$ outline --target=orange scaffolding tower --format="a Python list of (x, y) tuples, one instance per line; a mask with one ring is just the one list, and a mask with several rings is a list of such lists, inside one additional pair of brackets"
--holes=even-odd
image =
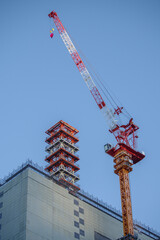
[(76, 183), (79, 179), (79, 175), (77, 173), (78, 170), (80, 170), (78, 165), (77, 162), (79, 160), (79, 156), (76, 153), (79, 149), (76, 143), (80, 140), (75, 136), (79, 131), (71, 126), (65, 122), (61, 120), (45, 132), (50, 136), (46, 138), (46, 143), (50, 144), (46, 148), (46, 150), (49, 154), (44, 160), (50, 164), (44, 169), (49, 172), (51, 176), (60, 182), (67, 188), (71, 191), (77, 192), (81, 189), (76, 185)]

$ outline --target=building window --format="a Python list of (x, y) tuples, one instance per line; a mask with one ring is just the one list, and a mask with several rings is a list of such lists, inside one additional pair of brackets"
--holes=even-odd
[(0, 220), (2, 217), (2, 213), (0, 213)]
[(80, 206), (79, 208), (79, 212), (83, 214), (84, 214), (84, 208), (83, 210)]
[(4, 207), (3, 206), (3, 202), (0, 202), (0, 208)]
[(78, 206), (79, 204), (79, 203), (75, 198), (74, 200), (74, 204)]
[(79, 221), (80, 224), (84, 225), (84, 220), (80, 218)]
[(74, 235), (74, 236), (76, 239), (80, 239), (80, 238), (79, 234), (75, 232)]
[(0, 192), (0, 197), (2, 197), (4, 192), (2, 192), (4, 191)]
[(79, 217), (79, 212), (75, 210), (74, 211), (74, 215), (78, 217)]
[(80, 234), (81, 236), (85, 236), (85, 234), (84, 230), (81, 230), (80, 228)]
[(74, 222), (74, 226), (79, 228), (79, 223), (75, 221)]

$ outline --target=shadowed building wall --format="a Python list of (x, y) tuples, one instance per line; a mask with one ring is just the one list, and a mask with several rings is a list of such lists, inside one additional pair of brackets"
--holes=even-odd
[[(99, 203), (91, 199), (80, 192), (77, 197), (69, 193), (68, 190), (61, 186), (49, 176), (38, 169), (28, 164), (22, 168), (19, 172), (7, 179), (4, 184), (0, 188), (0, 239), (7, 240), (72, 240), (76, 239), (97, 240), (106, 240), (108, 239), (115, 240), (119, 238), (123, 235), (123, 229), (121, 216), (109, 210), (105, 213), (105, 208)], [(138, 235), (138, 239), (145, 240), (157, 239), (159, 237), (153, 234), (151, 238), (149, 231), (146, 230), (146, 234), (135, 231)]]

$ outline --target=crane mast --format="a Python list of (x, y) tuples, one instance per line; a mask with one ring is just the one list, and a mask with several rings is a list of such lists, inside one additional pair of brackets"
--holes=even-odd
[(123, 224), (124, 239), (134, 239), (133, 221), (132, 216), (132, 211), (130, 191), (129, 178), (129, 174), (132, 170), (132, 165), (142, 160), (145, 156), (144, 154), (137, 151), (136, 149), (135, 142), (138, 137), (136, 133), (139, 127), (134, 124), (132, 117), (127, 124), (120, 125), (115, 116), (121, 114), (123, 108), (111, 109), (107, 106), (95, 84), (90, 74), (81, 58), (78, 53), (75, 47), (63, 25), (55, 11), (52, 11), (48, 16), (52, 18), (62, 39), (72, 58), (84, 80), (101, 112), (102, 112), (109, 127), (109, 132), (113, 134), (116, 139), (117, 143), (115, 147), (114, 147), (109, 144), (104, 145), (105, 152), (114, 158), (115, 168), (114, 172), (119, 176), (121, 197), (122, 212)]

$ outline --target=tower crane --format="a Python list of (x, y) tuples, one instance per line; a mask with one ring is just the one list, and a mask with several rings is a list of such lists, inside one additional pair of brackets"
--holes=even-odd
[(118, 117), (124, 112), (124, 108), (117, 105), (114, 107), (109, 108), (109, 102), (105, 103), (92, 77), (78, 53), (73, 43), (63, 25), (55, 11), (52, 11), (48, 16), (53, 19), (55, 25), (66, 47), (84, 80), (94, 99), (100, 110), (103, 114), (107, 122), (109, 128), (109, 132), (113, 134), (116, 140), (116, 145), (114, 146), (107, 144), (104, 146), (105, 152), (114, 158), (114, 172), (119, 176), (121, 197), (122, 212), (123, 226), (124, 239), (134, 239), (133, 221), (132, 216), (132, 211), (130, 191), (129, 178), (129, 173), (133, 170), (132, 166), (140, 161), (146, 156), (142, 153), (136, 150), (136, 139), (138, 138), (137, 131), (140, 128), (133, 122), (133, 118), (129, 118), (129, 122), (122, 124)]

